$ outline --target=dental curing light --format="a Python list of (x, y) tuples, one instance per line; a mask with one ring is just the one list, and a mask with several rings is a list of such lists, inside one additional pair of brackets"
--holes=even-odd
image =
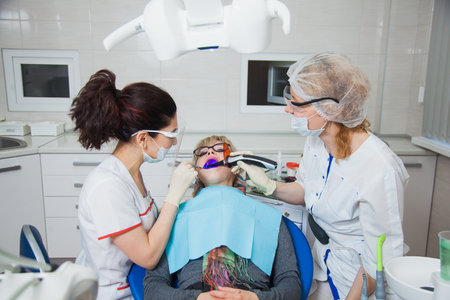
[(206, 169), (212, 168), (220, 166), (225, 166), (232, 167), (236, 165), (239, 160), (248, 164), (254, 165), (271, 170), (276, 170), (277, 164), (275, 161), (262, 157), (254, 155), (242, 154), (244, 155), (229, 156), (225, 159), (217, 162), (217, 161), (212, 159), (207, 161), (203, 168)]
[(287, 35), (290, 31), (290, 14), (286, 5), (279, 0), (233, 0), (230, 5), (223, 6), (221, 0), (151, 0), (146, 6), (142, 15), (120, 27), (105, 38), (103, 42), (105, 49), (109, 50), (132, 36), (145, 31), (150, 41), (156, 56), (160, 60), (167, 60), (172, 59), (191, 51), (198, 50), (216, 49), (221, 47), (230, 48), (240, 53), (253, 53), (258, 52), (266, 48), (270, 42), (271, 20), (277, 18), (281, 19), (283, 32)]

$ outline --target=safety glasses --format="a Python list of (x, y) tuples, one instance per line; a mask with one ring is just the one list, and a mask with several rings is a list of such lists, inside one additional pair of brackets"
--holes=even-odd
[(283, 91), (283, 96), (285, 100), (287, 106), (288, 106), (294, 110), (298, 110), (295, 108), (298, 108), (314, 103), (325, 100), (330, 100), (335, 102), (336, 103), (340, 103), (337, 99), (329, 97), (325, 97), (314, 99), (308, 101), (302, 102), (296, 102), (292, 101), (292, 96), (290, 92), (290, 84), (286, 85)]
[(139, 132), (144, 131), (150, 133), (159, 133), (167, 137), (172, 139), (177, 137), (179, 133), (178, 128), (175, 132), (171, 132), (155, 130), (141, 130), (131, 135), (134, 136), (138, 134)]
[(203, 155), (207, 154), (209, 149), (213, 149), (216, 152), (226, 152), (230, 147), (231, 146), (225, 143), (218, 143), (211, 146), (206, 146), (200, 147), (194, 150), (193, 153), (195, 155), (198, 157), (205, 156)]

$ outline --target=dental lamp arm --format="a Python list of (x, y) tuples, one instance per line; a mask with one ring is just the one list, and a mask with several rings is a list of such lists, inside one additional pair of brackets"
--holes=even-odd
[(144, 31), (143, 21), (143, 17), (142, 15), (123, 25), (114, 31), (110, 34), (103, 40), (103, 44), (106, 50), (109, 51), (114, 47), (132, 36)]
[(289, 10), (285, 4), (277, 0), (268, 0), (267, 3), (268, 8), (269, 12), (273, 18), (280, 18), (282, 22), (282, 27), (283, 31), (286, 35), (290, 33), (290, 15)]
[(24, 257), (18, 257), (11, 254), (0, 249), (0, 271), (9, 271), (13, 272), (18, 270), (17, 266), (20, 266), (33, 268), (37, 268), (48, 272), (52, 270), (51, 265), (43, 263), (38, 262), (32, 259)]

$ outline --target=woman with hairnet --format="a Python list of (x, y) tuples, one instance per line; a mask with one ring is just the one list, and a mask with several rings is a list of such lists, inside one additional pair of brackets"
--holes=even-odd
[(288, 69), (289, 83), (284, 92), (286, 104), (285, 111), (291, 115), (291, 127), (300, 135), (307, 136), (296, 182), (285, 183), (270, 180), (261, 168), (239, 162), (238, 167), (245, 170), (249, 178), (248, 182), (266, 195), (271, 195), (286, 202), (305, 206), (309, 214), (309, 224), (316, 238), (312, 249), (315, 262), (314, 275), (318, 287), (309, 299), (360, 299), (361, 290), (363, 285), (363, 272), (366, 276), (369, 295), (376, 289), (377, 239), (384, 234), (386, 238), (382, 249), (384, 262), (403, 255), (402, 215), (405, 189), (409, 176), (402, 162), (389, 148), (386, 144), (369, 131), (370, 122), (365, 119), (364, 104), (369, 94), (369, 83), (367, 77), (344, 56), (338, 54), (322, 53), (299, 60)]

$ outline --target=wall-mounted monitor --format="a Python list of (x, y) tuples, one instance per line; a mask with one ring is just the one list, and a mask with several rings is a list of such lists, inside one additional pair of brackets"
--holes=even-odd
[(241, 68), (241, 112), (252, 113), (280, 113), (284, 112), (285, 102), (283, 98), (283, 90), (288, 81), (287, 71), (289, 66), (305, 55), (303, 54), (280, 54), (258, 53), (256, 54), (250, 54), (242, 55)]
[(2, 53), (7, 97), (8, 111), (69, 111), (72, 100), (77, 94), (80, 88), (79, 56), (77, 51), (67, 50), (40, 50), (18, 49), (2, 49)]

